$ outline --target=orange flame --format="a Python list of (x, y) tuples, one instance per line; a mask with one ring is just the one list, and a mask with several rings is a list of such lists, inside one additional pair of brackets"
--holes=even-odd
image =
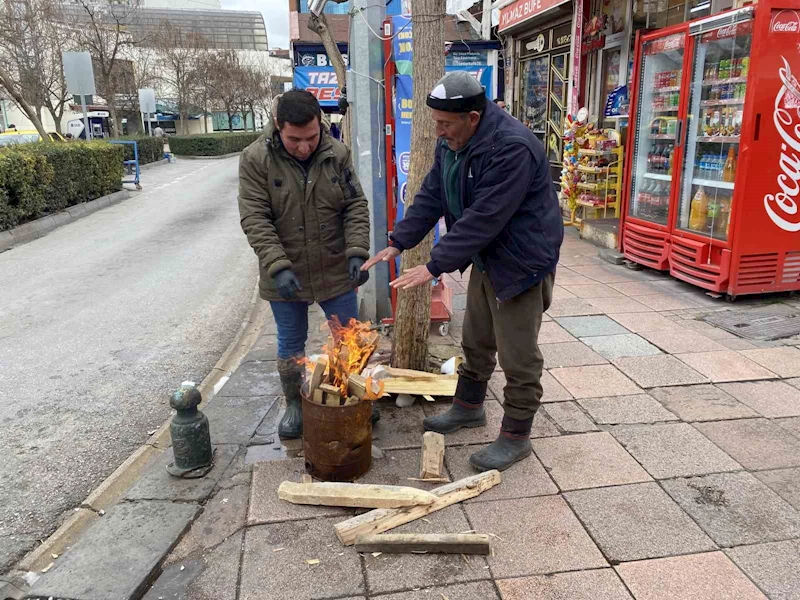
[(330, 384), (339, 388), (343, 397), (348, 397), (348, 379), (351, 374), (361, 374), (369, 359), (377, 348), (379, 333), (371, 331), (371, 322), (361, 322), (352, 318), (346, 327), (340, 323), (337, 317), (328, 322), (332, 336), (323, 348), (323, 352), (328, 355), (328, 380)]

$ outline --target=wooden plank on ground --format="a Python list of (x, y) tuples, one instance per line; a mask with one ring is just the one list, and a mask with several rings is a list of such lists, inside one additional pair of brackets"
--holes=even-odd
[(424, 433), (421, 453), (420, 468), (420, 473), (419, 477), (422, 479), (442, 477), (444, 467), (445, 439), (443, 435), (435, 432), (430, 431)]
[(357, 536), (362, 535), (381, 533), (415, 520), (454, 504), (477, 496), (501, 482), (501, 473), (496, 470), (491, 470), (430, 490), (437, 498), (435, 502), (429, 505), (409, 507), (400, 509), (380, 509), (371, 511), (336, 524), (335, 529), (337, 536), (345, 546), (353, 545)]
[(355, 550), (359, 552), (406, 553), (441, 553), (464, 554), (478, 554), (487, 555), (491, 552), (489, 536), (484, 534), (372, 534), (358, 536), (355, 541)]
[(413, 507), (432, 504), (438, 499), (433, 493), (411, 487), (331, 482), (299, 483), (284, 480), (279, 487), (278, 492), (279, 498), (295, 504), (369, 508), (388, 508)]
[(448, 377), (440, 377), (436, 379), (411, 379), (395, 378), (383, 379), (384, 388), (384, 392), (390, 394), (406, 394), (422, 396), (426, 395), (435, 396), (452, 396), (455, 394), (457, 379), (453, 379)]

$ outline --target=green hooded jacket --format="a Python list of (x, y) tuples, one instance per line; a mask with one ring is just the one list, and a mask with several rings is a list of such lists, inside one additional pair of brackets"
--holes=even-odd
[(333, 298), (354, 289), (348, 273), (348, 258), (353, 257), (369, 258), (370, 219), (368, 204), (354, 170), (350, 149), (331, 137), (323, 127), (319, 146), (306, 170), (283, 148), (277, 129), (273, 126), (267, 128), (262, 136), (244, 150), (239, 163), (239, 207), (242, 229), (259, 260), (260, 268), (260, 296), (267, 301), (282, 301), (274, 282), (273, 276), (285, 268), (291, 268), (300, 281), (303, 289), (298, 294), (298, 300), (319, 302)]

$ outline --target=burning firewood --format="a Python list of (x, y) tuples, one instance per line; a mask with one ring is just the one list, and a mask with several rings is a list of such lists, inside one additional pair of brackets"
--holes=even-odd
[(351, 319), (348, 325), (344, 326), (335, 318), (329, 322), (332, 334), (323, 350), (328, 356), (328, 378), (330, 384), (339, 388), (342, 397), (348, 398), (348, 380), (350, 375), (361, 373), (370, 358), (377, 348), (379, 333), (371, 331), (371, 323)]

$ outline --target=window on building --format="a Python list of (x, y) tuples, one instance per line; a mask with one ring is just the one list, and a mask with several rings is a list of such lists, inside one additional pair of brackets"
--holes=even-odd
[[(333, 2), (328, 2), (325, 7), (323, 12), (327, 14), (349, 14), (351, 7), (350, 1), (340, 4)], [(300, 0), (299, 5), (299, 13), (306, 13), (310, 12), (308, 8), (308, 0)]]

